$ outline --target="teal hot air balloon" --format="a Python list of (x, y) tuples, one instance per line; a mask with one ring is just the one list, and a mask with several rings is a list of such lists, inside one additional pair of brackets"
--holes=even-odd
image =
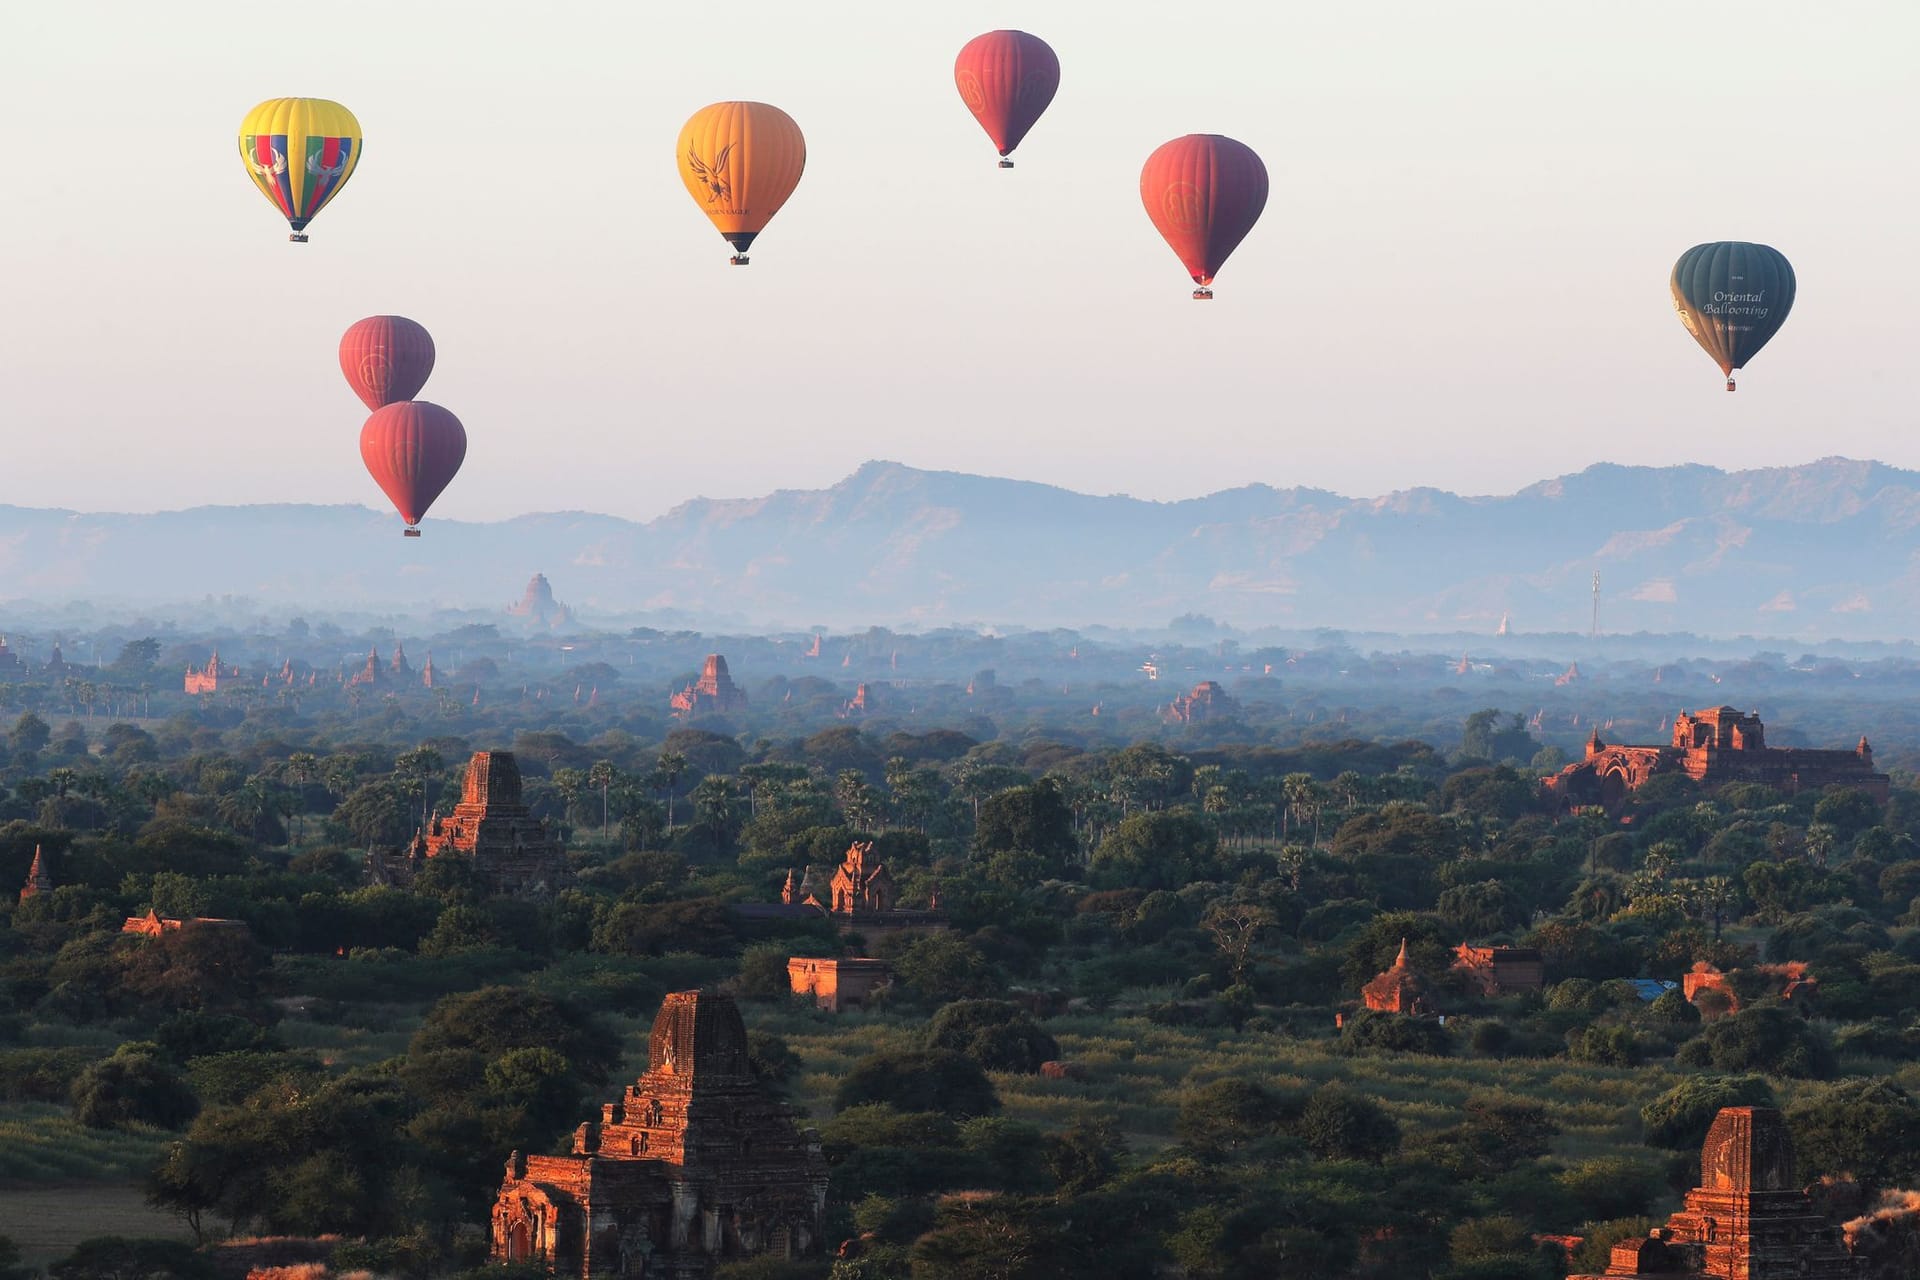
[(1727, 391), (1735, 390), (1733, 371), (1743, 367), (1773, 336), (1788, 317), (1797, 289), (1794, 272), (1786, 257), (1770, 246), (1743, 242), (1715, 242), (1695, 246), (1684, 253), (1673, 268), (1670, 285), (1674, 306), (1687, 330), (1720, 367), (1727, 378)]

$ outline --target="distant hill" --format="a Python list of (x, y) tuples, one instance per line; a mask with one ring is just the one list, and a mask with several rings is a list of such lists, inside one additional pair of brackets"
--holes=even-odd
[(1920, 473), (1836, 457), (1796, 467), (1730, 472), (1699, 466), (1647, 468), (1601, 465), (1495, 498), (1418, 488), (1371, 499), (1253, 485), (1170, 504), (1079, 494), (1051, 486), (872, 462), (827, 490), (778, 492), (755, 500), (693, 500), (646, 524), (580, 512), (541, 514), (482, 524), (432, 519), (422, 540), (401, 540), (392, 514), (348, 506), (205, 507), (148, 516), (0, 507), (0, 600), (166, 603), (235, 595), (278, 608), (506, 607), (538, 570), (582, 617), (647, 614), (771, 625), (1156, 625), (1191, 611), (1242, 627), (1319, 625), (1404, 631), (1492, 630), (1509, 613), (1515, 630), (1587, 630), (1592, 572), (1600, 570), (1604, 629), (1893, 639), (1920, 634)]

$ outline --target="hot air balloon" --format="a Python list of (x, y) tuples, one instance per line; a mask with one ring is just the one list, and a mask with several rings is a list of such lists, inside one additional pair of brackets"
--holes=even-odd
[(1038, 37), (1019, 30), (996, 30), (977, 37), (964, 45), (955, 62), (954, 75), (959, 94), (1001, 154), (1000, 168), (1013, 168), (1013, 162), (1007, 159), (1052, 101), (1059, 84), (1059, 62), (1052, 48)]
[(291, 242), (306, 243), (305, 227), (350, 179), (360, 158), (362, 143), (359, 123), (346, 107), (328, 100), (309, 98), (279, 98), (262, 102), (246, 114), (239, 131), (240, 154), (256, 186), (289, 222)]
[(458, 471), (466, 453), (466, 433), (456, 416), (441, 406), (424, 401), (404, 401), (377, 408), (363, 426), (360, 442), (362, 456), (368, 470), (408, 524), (403, 536), (419, 537), (418, 523)]
[(1743, 367), (1775, 334), (1787, 318), (1795, 298), (1796, 279), (1788, 260), (1771, 246), (1742, 242), (1715, 242), (1695, 246), (1684, 253), (1674, 267), (1669, 281), (1674, 306), (1687, 330), (1721, 368), (1729, 393), (1736, 388), (1733, 371)]
[(736, 252), (730, 260), (733, 265), (747, 265), (747, 248), (794, 191), (805, 167), (805, 141), (797, 125), (784, 111), (762, 102), (731, 101), (713, 104), (692, 115), (678, 137), (676, 163), (690, 195)]
[(431, 336), (420, 324), (401, 316), (381, 315), (360, 319), (345, 332), (338, 347), (341, 370), (357, 396), (371, 409), (414, 398), (424, 385), (434, 366), (435, 350)]
[(1140, 191), (1148, 216), (1185, 266), (1196, 285), (1193, 298), (1211, 299), (1213, 277), (1260, 217), (1268, 195), (1268, 175), (1255, 151), (1230, 137), (1193, 133), (1164, 144), (1150, 155), (1141, 173)]

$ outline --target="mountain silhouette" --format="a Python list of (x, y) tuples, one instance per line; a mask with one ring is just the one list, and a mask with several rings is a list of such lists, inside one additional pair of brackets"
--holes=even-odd
[(1834, 457), (1802, 466), (1728, 472), (1700, 465), (1653, 468), (1599, 465), (1500, 497), (1467, 497), (1424, 487), (1361, 500), (1319, 490), (1248, 485), (1174, 503), (1081, 494), (1048, 485), (871, 462), (826, 490), (783, 490), (755, 499), (695, 499), (647, 523), (577, 512), (535, 514), (497, 522), (429, 521), (424, 539), (402, 541), (392, 515), (354, 506), (266, 505), (118, 515), (0, 506), (0, 592), (11, 601), (158, 604), (224, 596), (309, 609), (504, 608), (538, 570), (584, 619), (656, 615), (768, 625), (1155, 625), (1193, 611), (1239, 626), (1335, 626), (1407, 632), (1493, 629), (1506, 614), (1517, 631), (1587, 630), (1592, 573), (1600, 571), (1603, 629), (1894, 639), (1920, 632), (1920, 473)]

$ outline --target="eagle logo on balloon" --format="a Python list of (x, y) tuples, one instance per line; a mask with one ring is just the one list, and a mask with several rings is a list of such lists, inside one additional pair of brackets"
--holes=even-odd
[(707, 191), (707, 203), (712, 204), (718, 201), (730, 200), (732, 196), (731, 182), (727, 172), (730, 152), (733, 144), (729, 143), (721, 149), (711, 167), (704, 162), (693, 148), (689, 147), (688, 160), (693, 173), (705, 184)]
[(256, 173), (264, 177), (276, 177), (285, 174), (287, 167), (287, 161), (284, 153), (278, 149), (271, 149), (271, 164), (263, 164), (249, 159), (249, 167)]

